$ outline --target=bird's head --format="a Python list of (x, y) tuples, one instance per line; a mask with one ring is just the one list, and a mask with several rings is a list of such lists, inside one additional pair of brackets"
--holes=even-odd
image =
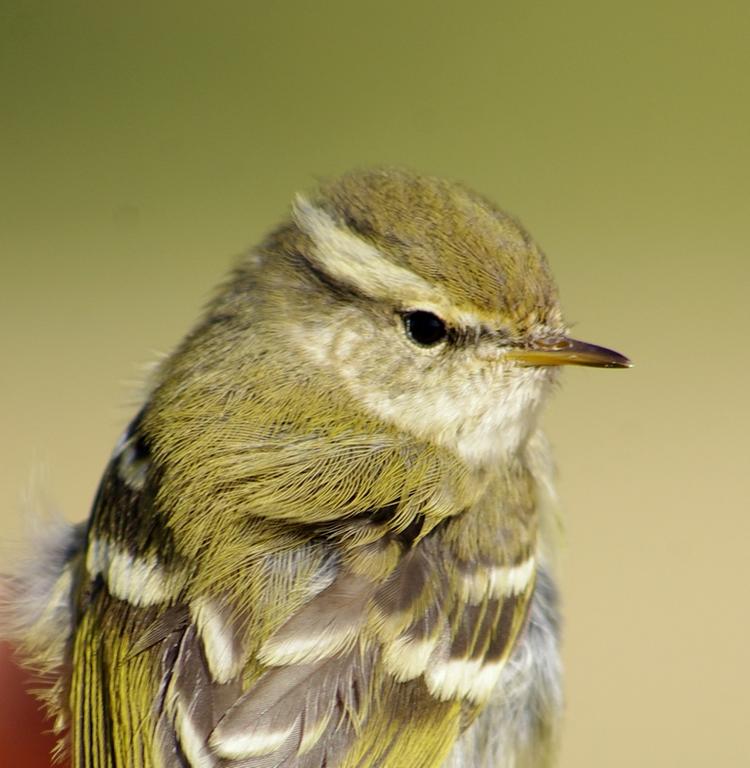
[[(353, 173), (325, 186), (314, 199), (298, 197), (293, 208), (293, 223), (281, 228), (261, 251), (294, 265), (293, 290), (286, 270), (266, 282), (266, 293), (285, 305), (283, 312), (284, 334), (298, 353), (297, 365), (325, 371), (365, 412), (419, 438), (452, 449), (469, 462), (491, 461), (518, 449), (534, 428), (539, 409), (560, 365), (573, 364), (606, 367), (628, 367), (628, 360), (615, 352), (568, 338), (547, 259), (521, 225), (488, 201), (460, 185), (393, 169)], [(270, 260), (260, 256), (260, 268), (270, 267)]]

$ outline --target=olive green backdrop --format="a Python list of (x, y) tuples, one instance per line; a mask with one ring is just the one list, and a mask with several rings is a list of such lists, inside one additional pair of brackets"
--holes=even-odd
[(292, 193), (354, 166), (391, 162), (461, 179), (521, 216), (550, 256), (576, 336), (621, 349), (638, 364), (632, 371), (569, 370), (546, 420), (558, 457), (566, 533), (562, 568), (568, 700), (562, 766), (737, 766), (750, 764), (746, 733), (750, 704), (748, 664), (750, 503), (747, 498), (749, 413), (747, 404), (750, 187), (750, 4), (743, 2), (435, 2), (48, 2), (0, 2), (0, 432), (0, 519), (9, 539), (21, 534), (24, 489), (41, 486), (72, 520), (84, 516), (113, 442), (135, 408), (145, 366), (177, 342), (233, 259), (284, 215)]

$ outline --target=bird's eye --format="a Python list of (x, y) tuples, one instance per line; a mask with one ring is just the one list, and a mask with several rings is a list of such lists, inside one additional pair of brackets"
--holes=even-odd
[(432, 313), (426, 311), (416, 310), (408, 312), (403, 316), (404, 324), (407, 336), (413, 341), (421, 346), (433, 346), (439, 343), (445, 339), (447, 335), (447, 329), (445, 324), (439, 317)]

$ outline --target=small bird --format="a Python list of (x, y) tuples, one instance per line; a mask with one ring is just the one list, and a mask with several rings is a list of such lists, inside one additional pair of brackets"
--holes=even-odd
[(555, 539), (549, 533), (554, 497), (551, 458), (537, 418), (562, 364), (624, 369), (631, 363), (617, 352), (569, 338), (546, 258), (517, 221), (462, 185), (393, 168), (353, 172), (294, 202), (291, 217), (241, 260), (182, 344), (158, 365), (142, 407), (126, 429), (107, 464), (88, 522), (67, 528), (38, 551), (34, 567), (16, 577), (16, 639), (31, 665), (52, 677), (46, 699), (74, 768), (444, 768), (546, 766), (553, 763), (561, 699), (557, 595), (550, 564)]

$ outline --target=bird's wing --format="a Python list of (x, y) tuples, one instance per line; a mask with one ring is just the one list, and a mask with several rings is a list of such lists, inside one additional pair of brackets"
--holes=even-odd
[(74, 768), (410, 768), (439, 766), (457, 737), (490, 695), (525, 619), (535, 570), (505, 562), (468, 562), (448, 519), (423, 536), (416, 506), (407, 520), (402, 511), (408, 503), (307, 527), (269, 516), (238, 518), (232, 529), (216, 532), (223, 545), (185, 559), (161, 510), (161, 473), (135, 427), (129, 431), (106, 470), (91, 516), (83, 558), (78, 558), (68, 691)]

